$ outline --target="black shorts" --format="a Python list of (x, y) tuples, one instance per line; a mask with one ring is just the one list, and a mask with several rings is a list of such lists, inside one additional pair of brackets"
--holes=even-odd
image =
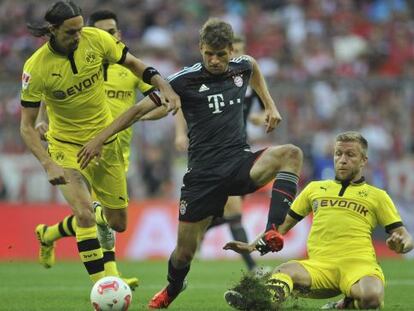
[(253, 153), (246, 150), (241, 156), (236, 159), (227, 161), (219, 165), (212, 167), (199, 167), (189, 168), (183, 179), (183, 185), (181, 189), (181, 194), (179, 208), (179, 220), (187, 222), (196, 222), (204, 219), (209, 216), (218, 217), (222, 216), (223, 212), (228, 196), (238, 196), (254, 192), (261, 186), (257, 186), (250, 177), (250, 171), (255, 162), (265, 149)]

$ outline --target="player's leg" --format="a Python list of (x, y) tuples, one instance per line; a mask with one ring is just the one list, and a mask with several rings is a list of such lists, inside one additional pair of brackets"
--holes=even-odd
[(351, 287), (350, 297), (354, 299), (354, 307), (357, 309), (378, 309), (383, 306), (384, 296), (384, 285), (383, 281), (379, 278), (375, 276), (365, 276), (356, 283)]
[[(289, 144), (275, 147), (271, 147), (263, 151), (261, 155), (257, 158), (250, 171), (250, 177), (257, 186), (263, 186), (275, 178), (273, 186), (266, 227), (266, 231), (272, 230), (272, 226), (278, 226), (283, 223), (291, 204), (295, 197), (301, 169), (303, 157), (302, 151), (297, 147)], [(262, 255), (270, 250), (279, 250), (271, 247), (268, 251), (263, 250)], [(271, 241), (264, 241), (268, 247), (271, 245)]]
[(55, 256), (54, 249), (56, 241), (63, 237), (72, 237), (76, 236), (76, 229), (77, 227), (76, 220), (73, 214), (67, 216), (61, 221), (53, 225), (49, 226), (45, 224), (40, 224), (35, 227), (35, 232), (40, 243), (39, 259), (39, 263), (43, 265), (46, 269), (52, 267), (55, 263)]
[(167, 308), (172, 301), (185, 289), (186, 285), (185, 279), (190, 269), (191, 262), (206, 230), (211, 221), (212, 215), (202, 220), (194, 223), (180, 221), (178, 227), (178, 233), (177, 244), (168, 261), (168, 285), (154, 296), (149, 303), (148, 308), (155, 309)]
[(97, 238), (97, 231), (94, 212), (92, 206), (92, 200), (88, 185), (81, 173), (73, 169), (65, 169), (65, 174), (69, 182), (65, 185), (58, 186), (66, 200), (72, 208), (77, 223), (76, 236), (78, 249), (81, 259), (85, 266), (93, 282), (95, 282), (105, 276), (103, 260), (103, 253)]
[[(282, 303), (291, 293), (294, 286), (306, 289), (311, 288), (311, 276), (304, 266), (295, 261), (291, 261), (283, 264), (274, 269), (273, 273), (271, 275), (266, 281), (265, 286), (270, 295), (271, 303)], [(224, 298), (229, 305), (239, 310), (245, 310), (248, 303), (255, 301), (255, 296), (262, 300), (263, 294), (261, 293), (254, 294), (254, 289), (240, 288), (237, 290), (233, 289), (225, 292)], [(247, 282), (246, 284), (251, 286), (252, 282)], [(251, 297), (245, 297), (247, 292)]]

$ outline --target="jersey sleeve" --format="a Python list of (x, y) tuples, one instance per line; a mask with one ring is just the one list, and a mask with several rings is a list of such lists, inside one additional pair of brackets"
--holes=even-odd
[(310, 196), (309, 198), (311, 186), (312, 183), (309, 183), (295, 199), (292, 204), (289, 213), (289, 215), (298, 220), (305, 217), (306, 216), (312, 211), (312, 206)]
[(385, 191), (380, 191), (378, 197), (378, 208), (376, 211), (376, 215), (379, 224), (385, 227), (386, 231), (388, 232), (393, 229), (399, 227), (403, 225), (398, 211), (390, 197)]
[(122, 41), (120, 41), (113, 36), (108, 33), (104, 31), (99, 31), (100, 34), (104, 51), (104, 57), (107, 62), (112, 63), (117, 63), (122, 64), (125, 60), (128, 49)]
[(140, 79), (137, 78), (137, 81), (136, 86), (139, 91), (145, 96), (146, 96), (154, 90), (155, 88), (151, 85), (144, 82)]
[(35, 108), (40, 107), (40, 103), (43, 98), (44, 89), (43, 88), (44, 84), (40, 74), (38, 73), (36, 69), (30, 61), (27, 61), (24, 66), (22, 76), (21, 101), (21, 105), (24, 107), (31, 107)]

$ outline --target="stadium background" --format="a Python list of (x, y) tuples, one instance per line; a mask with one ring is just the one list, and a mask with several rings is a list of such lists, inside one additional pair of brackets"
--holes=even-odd
[[(413, 90), (414, 66), (414, 2), (406, 0), (284, 0), (253, 1), (221, 0), (149, 0), (145, 1), (117, 0), (95, 1), (78, 1), (87, 17), (93, 10), (107, 8), (117, 12), (124, 40), (133, 52), (166, 76), (180, 68), (199, 60), (197, 31), (208, 17), (217, 16), (229, 21), (237, 33), (246, 37), (248, 53), (258, 60), (283, 117), (283, 122), (273, 134), (264, 135), (263, 130), (249, 126), (249, 133), (254, 149), (270, 144), (295, 143), (303, 149), (306, 157), (301, 180), (302, 186), (312, 179), (332, 177), (331, 154), (333, 136), (340, 131), (353, 129), (361, 131), (370, 143), (369, 162), (366, 177), (373, 184), (386, 189), (394, 199), (410, 231), (414, 234), (414, 159), (414, 94)], [(37, 244), (33, 231), (36, 223), (53, 223), (69, 212), (57, 190), (48, 184), (42, 169), (34, 157), (26, 151), (19, 134), (20, 104), (19, 95), (21, 71), (24, 61), (44, 41), (29, 35), (25, 26), (26, 22), (41, 21), (46, 8), (54, 1), (0, 0), (0, 214), (0, 260), (33, 259), (37, 257)], [(173, 116), (157, 121), (136, 124), (130, 171), (128, 177), (131, 202), (128, 232), (119, 236), (118, 257), (130, 259), (166, 258), (174, 245), (178, 195), (185, 164), (185, 155), (176, 152), (173, 143)], [(266, 189), (248, 198), (245, 203), (244, 221), (251, 239), (263, 229), (267, 207), (268, 193)], [(222, 251), (221, 247), (230, 237), (227, 227), (223, 226), (208, 233), (200, 254), (200, 258), (238, 258)], [(309, 222), (304, 222), (287, 237), (286, 249), (273, 257), (294, 257), (304, 255)], [(58, 258), (77, 258), (73, 240), (67, 239), (58, 245)], [(377, 230), (375, 234), (379, 256), (390, 256), (383, 244), (384, 230)]]

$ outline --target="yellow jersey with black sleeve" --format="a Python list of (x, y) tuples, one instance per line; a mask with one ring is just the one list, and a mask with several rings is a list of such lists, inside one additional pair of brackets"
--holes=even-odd
[(365, 182), (364, 177), (353, 183), (342, 183), (335, 180), (317, 181), (309, 183), (294, 201), (288, 214), (297, 220), (301, 219), (312, 212), (313, 222), (307, 243), (309, 259), (321, 260), (339, 260), (343, 258), (351, 258), (366, 259), (370, 261), (376, 261), (371, 235), (377, 224), (383, 226), (388, 231), (403, 225), (399, 214), (389, 195), (384, 191)]
[(63, 55), (56, 52), (51, 41), (47, 42), (34, 53), (26, 62), (23, 70), (22, 81), (21, 104), (26, 107), (38, 107), (41, 100), (45, 101), (49, 119), (49, 127), (48, 136), (59, 141), (83, 145), (112, 122), (112, 115), (106, 101), (102, 65), (106, 63), (123, 63), (128, 49), (124, 44), (106, 32), (96, 28), (84, 27), (81, 33), (81, 37), (77, 49), (68, 55)]
[[(144, 82), (133, 74), (129, 69), (117, 64), (104, 64), (103, 68), (104, 86), (106, 96), (110, 110), (114, 119), (116, 118), (136, 103), (137, 91), (138, 90), (145, 96), (149, 94), (155, 87)], [(120, 142), (121, 149), (124, 157), (125, 169), (127, 172), (129, 166), (130, 146), (133, 130), (131, 126), (118, 134), (118, 138)]]

